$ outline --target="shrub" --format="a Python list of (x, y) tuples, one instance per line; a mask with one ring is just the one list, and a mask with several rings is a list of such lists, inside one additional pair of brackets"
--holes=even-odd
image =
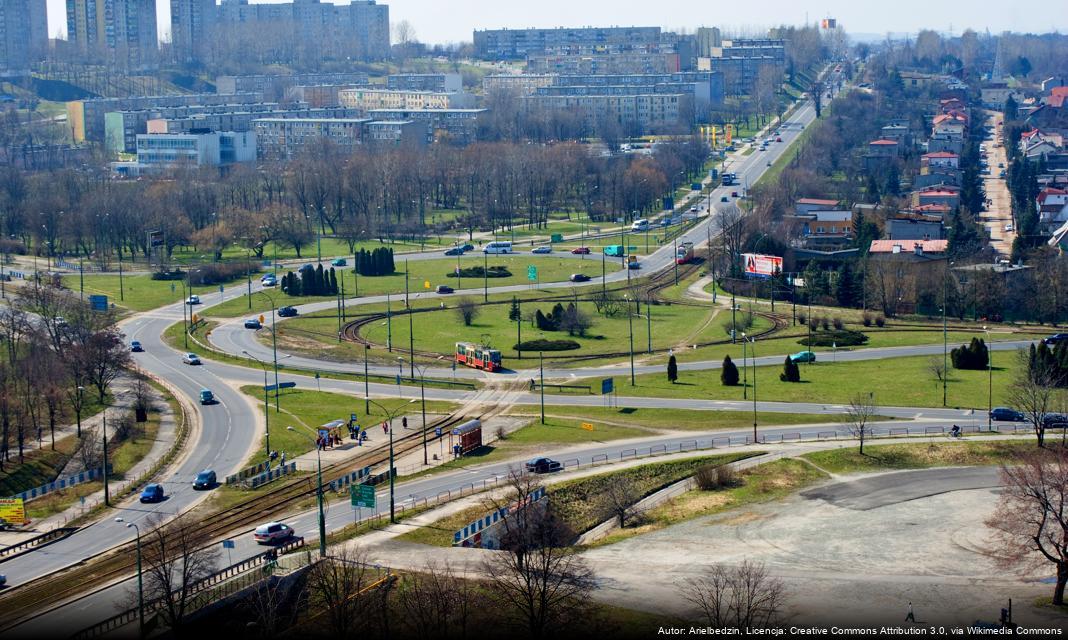
[(830, 325), (829, 321), (827, 317), (822, 317), (820, 320), (820, 325), (824, 331), (829, 329)]
[(857, 346), (865, 344), (869, 339), (867, 335), (858, 331), (844, 329), (811, 334), (811, 340), (807, 336), (797, 342), (802, 345), (811, 347), (816, 346), (825, 347), (829, 347), (833, 345), (840, 347), (851, 346)]
[(797, 314), (797, 321), (800, 325), (804, 325), (807, 324), (807, 315), (803, 312)]
[(563, 351), (579, 349), (581, 346), (578, 342), (571, 340), (555, 340), (539, 339), (537, 340), (531, 340), (516, 344), (513, 348), (517, 351)]
[(819, 328), (819, 324), (818, 319), (814, 318), (808, 318), (808, 325), (810, 330), (815, 331)]
[(694, 477), (697, 485), (701, 490), (710, 491), (735, 487), (741, 484), (740, 478), (733, 468), (728, 466), (703, 465), (697, 469)]
[(739, 382), (739, 373), (738, 369), (728, 354), (724, 359), (720, 375), (721, 379), (721, 383), (725, 386), (737, 386)]
[(790, 356), (786, 356), (784, 364), (784, 369), (780, 376), (780, 380), (784, 382), (800, 382), (800, 369)]
[(983, 339), (979, 338), (973, 337), (969, 345), (963, 345), (953, 349), (950, 353), (952, 365), (955, 369), (970, 370), (983, 370), (987, 368), (989, 357), (988, 349)]
[(512, 273), (504, 266), (491, 266), (487, 269), (480, 265), (472, 267), (462, 268), (458, 274), (453, 270), (446, 274), (446, 277), (454, 278), (458, 277), (467, 278), (506, 278), (511, 277)]
[(875, 318), (875, 323), (877, 327), (881, 328), (885, 326), (886, 322), (886, 317), (881, 314)]
[(833, 319), (832, 323), (835, 329), (840, 331), (844, 329), (844, 324), (841, 319), (837, 317)]
[(865, 327), (871, 327), (873, 320), (872, 315), (867, 312), (864, 312), (862, 322)]

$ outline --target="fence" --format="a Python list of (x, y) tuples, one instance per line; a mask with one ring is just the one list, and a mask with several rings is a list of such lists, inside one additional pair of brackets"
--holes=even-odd
[(226, 477), (226, 485), (231, 485), (236, 484), (250, 477), (262, 474), (270, 468), (270, 463), (266, 461), (242, 470), (237, 473)]
[(50, 493), (93, 481), (103, 476), (101, 469), (92, 469), (78, 474), (59, 479), (53, 482), (22, 492), (11, 497), (16, 498), (20, 498), (27, 501), (46, 495)]
[(254, 489), (274, 481), (275, 480), (296, 471), (296, 463), (292, 462), (286, 465), (281, 465), (274, 469), (270, 469), (258, 475), (252, 477), (242, 484)]
[(67, 537), (79, 529), (76, 527), (61, 527), (34, 537), (17, 544), (0, 549), (0, 562), (6, 561), (43, 546)]
[(372, 467), (368, 466), (354, 472), (330, 482), (328, 485), (330, 491), (339, 491), (354, 483), (358, 483), (364, 478), (370, 476), (371, 468)]

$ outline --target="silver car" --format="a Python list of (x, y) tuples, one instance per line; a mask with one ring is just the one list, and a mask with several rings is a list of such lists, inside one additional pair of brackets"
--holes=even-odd
[(182, 359), (182, 362), (189, 365), (202, 365), (200, 358), (194, 353), (185, 353)]

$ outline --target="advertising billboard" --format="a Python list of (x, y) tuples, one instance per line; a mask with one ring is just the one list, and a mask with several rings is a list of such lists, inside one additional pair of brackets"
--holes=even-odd
[(754, 277), (771, 277), (776, 273), (782, 271), (783, 261), (781, 257), (758, 254), (743, 253), (744, 265), (744, 271), (747, 276)]
[(20, 525), (26, 522), (23, 498), (4, 498), (0, 500), (0, 519), (6, 523), (11, 524)]

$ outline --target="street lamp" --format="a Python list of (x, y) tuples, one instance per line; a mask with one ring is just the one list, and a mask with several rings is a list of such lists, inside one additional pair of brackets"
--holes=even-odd
[[(269, 462), (271, 458), (271, 450), (269, 444), (269, 414), (268, 377), (267, 365), (261, 360), (244, 349), (242, 353), (255, 361), (260, 365), (264, 372), (264, 406), (265, 428), (265, 436), (266, 454)], [(284, 359), (290, 357), (288, 354)]]
[[(326, 539), (325, 518), (323, 502), (322, 467), (321, 466), (321, 448), (316, 442), (317, 464), (317, 492), (318, 512), (319, 518), (318, 522), (319, 526), (319, 546), (320, 558), (326, 557)], [(291, 432), (296, 432), (293, 426), (287, 426), (287, 430)], [(304, 434), (311, 440), (311, 436)]]
[(272, 308), (272, 345), (274, 365), (275, 385), (275, 397), (276, 413), (279, 412), (279, 402), (278, 381), (279, 383), (278, 368), (277, 339), (276, 322), (276, 306), (272, 297), (264, 291), (258, 291), (257, 294), (262, 295), (268, 299)]
[(78, 400), (76, 412), (77, 428), (77, 437), (81, 439), (81, 414), (83, 406), (83, 398), (84, 386), (77, 386), (76, 389)]
[(757, 367), (755, 349), (755, 337), (749, 339), (744, 332), (742, 333), (743, 341), (748, 341), (750, 344), (750, 349), (752, 355), (754, 374), (753, 397), (753, 438), (754, 444), (758, 443), (757, 422)]
[[(144, 607), (142, 565), (141, 539), (139, 527), (136, 523), (126, 523), (126, 528), (135, 527), (136, 537), (137, 579), (138, 579), (138, 604), (139, 626), (139, 636), (143, 638), (145, 636), (144, 613)], [(121, 523), (125, 522), (123, 517), (116, 517), (114, 522)]]
[(626, 302), (629, 333), (629, 347), (630, 363), (631, 385), (635, 386), (634, 344), (633, 339), (633, 316), (629, 307), (630, 301), (629, 294), (624, 294), (624, 298)]
[(392, 422), (396, 415), (404, 407), (415, 402), (415, 398), (411, 400), (397, 409), (393, 412), (391, 412), (378, 402), (368, 399), (370, 403), (375, 405), (383, 411), (383, 415), (387, 416), (387, 432), (389, 436), (389, 468), (388, 473), (390, 485), (390, 519), (391, 523), (396, 523), (395, 514), (395, 477), (394, 460), (393, 433)]
[(106, 406), (102, 414), (103, 457), (102, 470), (102, 476), (104, 488), (104, 498), (105, 506), (110, 506), (110, 497), (108, 481), (108, 452), (106, 428)]
[(411, 364), (412, 368), (418, 370), (420, 374), (420, 393), (422, 420), (422, 435), (424, 455), (424, 465), (428, 465), (427, 442), (427, 424), (426, 415), (425, 392), (425, 377), (426, 365), (415, 365), (413, 356)]
[(989, 327), (984, 325), (983, 329), (986, 334), (987, 340), (988, 370), (988, 431), (992, 431), (992, 350), (993, 352)]
[(182, 286), (183, 294), (182, 304), (183, 316), (183, 338), (184, 348), (188, 351), (188, 329), (186, 307), (189, 306), (189, 298), (188, 296), (184, 278), (177, 281)]

